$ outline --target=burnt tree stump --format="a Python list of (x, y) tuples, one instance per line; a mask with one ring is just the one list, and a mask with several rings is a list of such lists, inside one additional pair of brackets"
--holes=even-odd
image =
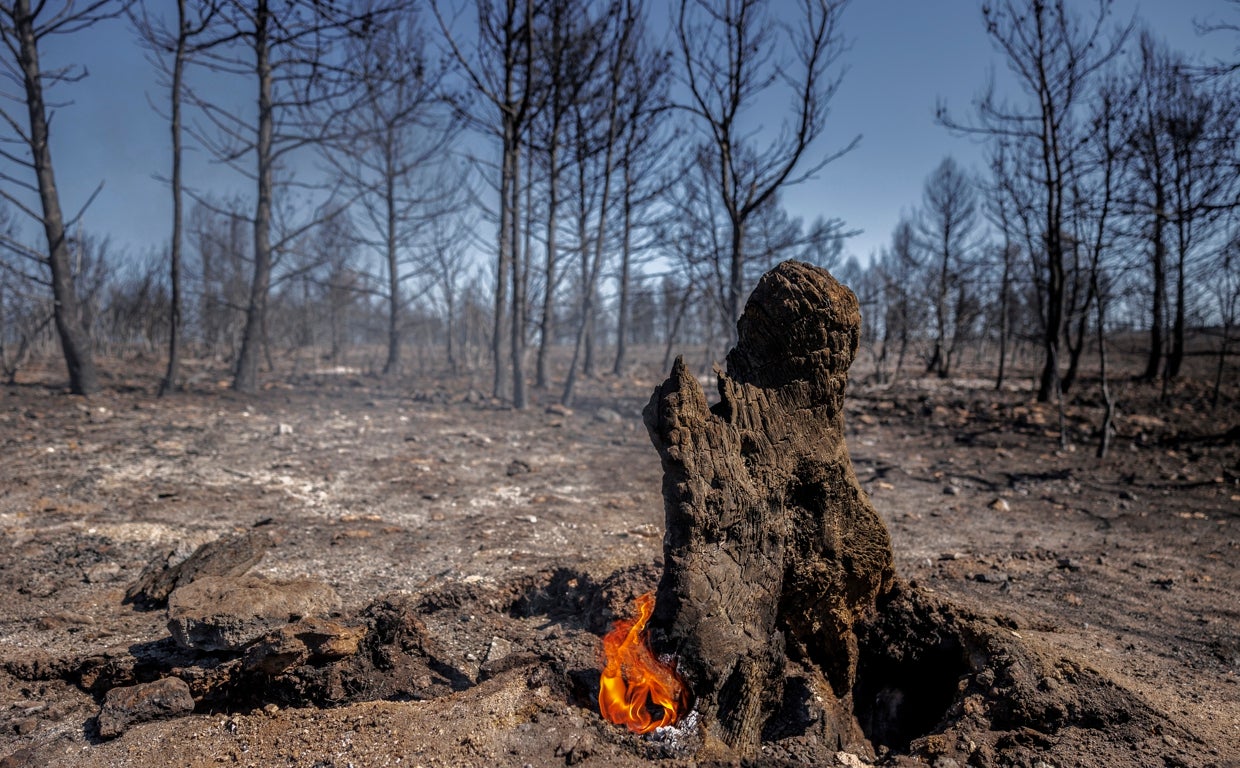
[(859, 654), (854, 624), (873, 612), (877, 598), (891, 589), (895, 573), (889, 534), (857, 481), (845, 443), (842, 408), (848, 369), (859, 346), (860, 314), (855, 295), (823, 269), (788, 260), (761, 277), (738, 323), (738, 342), (727, 356), (727, 372), (716, 369), (720, 402), (709, 408), (701, 386), (679, 358), (644, 410), (644, 421), (662, 460), (666, 525), (664, 565), (652, 627), (657, 649), (674, 653), (695, 697), (706, 753), (748, 755), (756, 751), (765, 724), (785, 701), (783, 682), (794, 665), (820, 701), (819, 734), (842, 745), (868, 745), (853, 715), (851, 700)]

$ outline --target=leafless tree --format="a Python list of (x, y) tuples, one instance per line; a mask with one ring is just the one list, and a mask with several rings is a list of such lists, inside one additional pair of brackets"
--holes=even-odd
[[(291, 223), (276, 235), (277, 173), (292, 153), (327, 142), (333, 122), (323, 109), (342, 110), (363, 97), (362, 82), (344, 53), (343, 41), (370, 34), (387, 23), (398, 3), (394, 0), (376, 0), (370, 3), (337, 5), (310, 0), (224, 0), (199, 61), (216, 72), (248, 77), (255, 88), (258, 107), (253, 114), (238, 114), (231, 106), (194, 94), (193, 99), (215, 131), (196, 130), (197, 137), (216, 155), (252, 179), (256, 186), (253, 217), (253, 275), (246, 307), (246, 318), (232, 386), (243, 393), (257, 390), (259, 357), (264, 344), (268, 298), (276, 259), (287, 245), (321, 222), (319, 218)], [(337, 213), (340, 208), (319, 206), (315, 210)]]
[(1228, 213), (1240, 206), (1240, 96), (1230, 84), (1217, 80), (1211, 85), (1199, 84), (1184, 73), (1172, 70), (1164, 75), (1178, 78), (1173, 99), (1164, 104), (1164, 122), (1170, 145), (1170, 208), (1174, 250), (1175, 304), (1171, 345), (1163, 376), (1170, 381), (1179, 375), (1186, 351), (1186, 320), (1191, 266), (1220, 235)]
[[(704, 327), (719, 330), (720, 334), (707, 333), (708, 358), (712, 347), (727, 340), (734, 326), (729, 301), (731, 289), (731, 229), (725, 205), (716, 191), (716, 155), (705, 146), (698, 145), (696, 154), (678, 169), (677, 181), (668, 195), (672, 212), (655, 229), (662, 243), (671, 245), (672, 254), (680, 267), (698, 287), (693, 293), (711, 319)], [(784, 208), (780, 194), (774, 194), (749, 214), (742, 239), (747, 248), (741, 274), (743, 286), (753, 285), (762, 273), (784, 259), (795, 258), (831, 269), (839, 259), (845, 238), (854, 233), (845, 229), (842, 221), (820, 217), (807, 225), (799, 218), (790, 216)]]
[(156, 65), (166, 77), (169, 90), (169, 109), (168, 116), (172, 147), (170, 183), (173, 207), (169, 254), (169, 280), (170, 292), (167, 367), (158, 392), (161, 397), (178, 386), (181, 345), (183, 306), (182, 289), (183, 199), (182, 163), (183, 145), (182, 114), (184, 75), (187, 61), (197, 48), (200, 40), (218, 12), (221, 0), (176, 0), (175, 28), (169, 29), (159, 17), (152, 15), (149, 1), (130, 9), (130, 17), (142, 43), (149, 49)]
[(82, 315), (79, 296), (72, 269), (68, 232), (81, 214), (65, 219), (53, 166), (50, 123), (55, 105), (47, 102), (47, 91), (58, 84), (78, 81), (86, 75), (84, 68), (69, 66), (47, 69), (41, 62), (42, 47), (51, 36), (75, 34), (124, 13), (126, 0), (91, 0), (87, 2), (33, 3), (29, 0), (7, 0), (0, 4), (0, 36), (6, 52), (0, 64), (10, 79), (19, 86), (21, 94), (10, 99), (21, 107), (0, 107), (0, 117), (9, 131), (0, 150), (0, 157), (16, 169), (0, 175), (0, 197), (41, 225), (46, 239), (46, 251), (30, 249), (12, 239), (5, 242), (44, 270), (54, 298), (54, 319), (68, 371), (71, 391), (78, 394), (92, 394), (99, 386), (88, 326)]
[[(505, 382), (503, 358), (504, 343), (507, 336), (512, 381), (512, 401), (515, 408), (526, 407), (526, 385), (524, 368), (526, 299), (520, 237), (521, 167), (522, 145), (541, 96), (534, 72), (534, 26), (542, 4), (533, 0), (474, 0), (478, 26), (472, 53), (460, 45), (437, 0), (431, 4), (455, 58), (470, 86), (485, 104), (484, 108), (469, 108), (465, 114), (472, 126), (501, 140), (498, 249), (495, 274), (496, 282), (492, 337), (493, 397), (501, 397)], [(509, 303), (509, 280), (513, 281)]]
[(144, 354), (156, 354), (167, 339), (170, 297), (165, 277), (167, 253), (152, 252), (143, 257), (119, 260), (115, 267), (109, 267), (96, 322), (95, 334), (96, 344), (110, 355), (122, 356), (125, 352), (136, 350)]
[(1073, 386), (1087, 334), (1090, 303), (1096, 308), (1094, 323), (1100, 375), (1100, 390), (1104, 406), (1097, 457), (1105, 459), (1112, 434), (1116, 403), (1110, 387), (1106, 341), (1106, 312), (1112, 291), (1107, 269), (1107, 256), (1113, 256), (1119, 234), (1116, 222), (1116, 197), (1122, 170), (1125, 136), (1133, 94), (1116, 77), (1108, 77), (1098, 90), (1097, 98), (1090, 120), (1092, 130), (1081, 159), (1084, 166), (1073, 174), (1073, 240), (1077, 251), (1085, 251), (1089, 299), (1079, 311), (1075, 331), (1070, 326), (1067, 331), (1070, 358), (1068, 370), (1064, 377), (1065, 392)]
[[(49, 296), (43, 281), (27, 273), (25, 253), (15, 252), (10, 246), (0, 250), (0, 372), (9, 385), (15, 383), (18, 372), (26, 364), (39, 340), (52, 322), (54, 313), (53, 302)], [(15, 226), (7, 205), (0, 203), (0, 241), (7, 245), (16, 238)]]
[[(881, 287), (883, 310), (881, 314), (883, 329), (880, 352), (876, 362), (880, 383), (894, 382), (898, 380), (915, 333), (924, 323), (927, 311), (917, 276), (921, 269), (917, 254), (915, 226), (911, 218), (901, 218), (894, 230), (890, 246), (882, 249), (873, 267), (879, 272), (877, 282)], [(898, 346), (894, 369), (889, 379), (886, 372), (893, 346)]]
[[(630, 68), (642, 22), (643, 8), (641, 0), (618, 0), (609, 7), (610, 29), (604, 29), (605, 38), (614, 41), (600, 73), (600, 87), (593, 101), (580, 100), (574, 109), (579, 211), (578, 226), (579, 253), (581, 272), (579, 318), (573, 353), (560, 400), (565, 406), (572, 403), (580, 362), (588, 376), (593, 373), (593, 339), (598, 286), (606, 251), (615, 171), (622, 148), (620, 144), (624, 118), (622, 106), (625, 100), (625, 71)], [(588, 183), (598, 188), (596, 225), (591, 237), (585, 229), (590, 213)]]
[[(1212, 242), (1220, 235), (1226, 214), (1240, 203), (1240, 165), (1237, 161), (1237, 142), (1240, 138), (1240, 101), (1227, 80), (1201, 80), (1194, 74), (1200, 69), (1148, 32), (1143, 33), (1131, 75), (1136, 114), (1128, 138), (1129, 181), (1122, 196), (1127, 214), (1143, 226), (1148, 247), (1151, 290), (1149, 352), (1143, 378), (1155, 380), (1161, 367), (1165, 381), (1177, 377), (1185, 354), (1186, 315), (1192, 261), (1208, 252)], [(1171, 322), (1170, 339), (1163, 338), (1169, 318)]]
[(654, 221), (641, 219), (660, 202), (671, 185), (671, 177), (665, 170), (672, 146), (681, 137), (666, 118), (670, 107), (670, 52), (657, 47), (649, 39), (648, 32), (643, 28), (634, 36), (632, 54), (624, 71), (627, 80), (623, 108), (620, 192), (620, 234), (616, 334), (616, 350), (612, 373), (619, 376), (626, 367), (627, 344), (632, 316), (633, 274), (636, 255), (653, 244), (636, 242), (638, 228), (648, 235), (654, 231)]
[(1217, 309), (1220, 328), (1220, 338), (1217, 364), (1212, 396), (1212, 409), (1218, 405), (1226, 363), (1235, 329), (1240, 325), (1240, 222), (1233, 218), (1229, 235), (1223, 248), (1219, 251), (1210, 286)]
[(428, 222), (426, 234), (421, 244), (429, 270), (428, 286), (439, 304), (444, 320), (445, 354), (449, 370), (455, 375), (466, 358), (461, 354), (462, 338), (461, 310), (463, 286), (468, 276), (466, 253), (477, 244), (474, 235), (477, 219), (465, 205), (451, 207), (451, 213), (435, 217)]
[[(842, 79), (836, 67), (846, 46), (838, 28), (845, 0), (797, 0), (795, 13), (778, 22), (771, 4), (755, 0), (681, 0), (677, 7), (675, 32), (688, 99), (682, 106), (698, 119), (711, 160), (712, 186), (722, 205), (729, 228), (724, 266), (727, 283), (724, 307), (730, 326), (739, 316), (745, 291), (745, 267), (750, 254), (745, 239), (749, 219), (781, 190), (806, 180), (857, 144), (859, 136), (840, 150), (823, 154), (814, 150), (826, 126), (829, 104)], [(791, 113), (769, 143), (760, 146), (753, 138), (754, 109), (765, 109), (784, 94), (792, 97)]]
[(352, 108), (337, 110), (338, 123), (330, 133), (339, 138), (323, 152), (357, 203), (365, 225), (365, 241), (380, 254), (385, 274), (385, 301), (387, 305), (387, 352), (382, 371), (386, 374), (399, 370), (402, 323), (407, 290), (401, 286), (418, 275), (419, 266), (411, 263), (418, 233), (434, 218), (448, 214), (445, 209), (460, 183), (445, 183), (448, 151), (458, 125), (449, 113), (441, 88), (443, 69), (431, 62), (428, 43), (415, 11), (404, 9), (373, 35), (355, 38), (346, 43), (347, 57), (357, 63), (365, 94)]
[(1080, 111), (1090, 98), (1092, 85), (1101, 69), (1119, 53), (1131, 27), (1109, 30), (1110, 1), (1097, 0), (1092, 18), (1084, 20), (1070, 10), (1065, 0), (1001, 0), (983, 5), (983, 20), (988, 34), (1031, 103), (1012, 105), (999, 97), (992, 82), (978, 104), (975, 122), (959, 122), (940, 104), (938, 122), (957, 132), (977, 134), (1013, 143), (1015, 151), (1037, 158), (1033, 178), (1039, 189), (1038, 207), (1040, 247), (1029, 254), (1044, 253), (1041, 271), (1044, 363), (1037, 396), (1039, 402), (1049, 401), (1059, 385), (1060, 340), (1064, 325), (1066, 262), (1066, 196), (1071, 181), (1068, 174), (1072, 154), (1080, 147)]
[(246, 302), (249, 291), (249, 279), (245, 273), (247, 266), (252, 263), (251, 249), (253, 245), (250, 220), (246, 213), (247, 203), (239, 198), (221, 201), (199, 201), (190, 209), (187, 224), (186, 239), (197, 284), (198, 306), (198, 335), (210, 357), (235, 362), (245, 321)]
[(1004, 384), (1009, 341), (1011, 337), (1011, 322), (1010, 301), (1012, 297), (1012, 283), (1015, 263), (1019, 255), (1014, 239), (1016, 229), (1012, 211), (1013, 201), (1010, 189), (1012, 171), (1009, 167), (1009, 151), (1005, 142), (1001, 141), (995, 147), (990, 158), (991, 177), (987, 189), (986, 214), (997, 229), (1003, 243), (994, 251), (999, 270), (997, 312), (999, 345), (995, 389), (1000, 390)]
[(1150, 300), (1150, 341), (1143, 378), (1149, 382), (1156, 379), (1163, 361), (1167, 281), (1167, 213), (1170, 194), (1169, 167), (1169, 137), (1162, 124), (1162, 103), (1171, 96), (1160, 91), (1172, 83), (1159, 73), (1167, 66), (1171, 52), (1146, 31), (1140, 36), (1137, 63), (1130, 77), (1135, 84), (1133, 126), (1128, 135), (1129, 152), (1127, 156), (1130, 179), (1123, 194), (1123, 204), (1128, 215), (1145, 226), (1145, 239), (1148, 244)]
[(545, 176), (545, 255), (541, 277), (542, 291), (539, 319), (539, 341), (536, 358), (535, 387), (542, 389), (549, 386), (548, 357), (556, 335), (556, 298), (563, 276), (559, 231), (562, 221), (561, 208), (565, 195), (563, 183), (571, 157), (565, 150), (570, 120), (574, 109), (584, 97), (606, 49), (596, 31), (606, 20), (589, 12), (582, 0), (551, 0), (536, 30), (536, 59), (537, 75), (545, 84), (546, 89), (543, 107), (535, 116), (529, 140), (531, 161), (542, 165)]
[(923, 204), (917, 224), (918, 242), (927, 255), (926, 268), (927, 284), (931, 291), (931, 310), (934, 320), (933, 348), (926, 369), (943, 379), (949, 376), (961, 336), (977, 317), (976, 302), (972, 294), (973, 252), (977, 247), (978, 212), (972, 183), (951, 157), (946, 157), (927, 180), (923, 192)]

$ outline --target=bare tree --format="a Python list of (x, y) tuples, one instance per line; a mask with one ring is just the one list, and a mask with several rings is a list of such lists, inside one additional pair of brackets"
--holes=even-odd
[(1004, 384), (1009, 341), (1012, 332), (1010, 305), (1014, 267), (1019, 254), (1014, 240), (1015, 228), (1012, 210), (1013, 200), (1010, 191), (1012, 171), (1009, 166), (1009, 151), (1005, 142), (1000, 141), (990, 157), (991, 181), (987, 188), (987, 215), (998, 229), (1002, 242), (996, 253), (1000, 269), (997, 306), (999, 347), (995, 389), (1000, 390)]
[(176, 0), (175, 29), (167, 29), (158, 17), (151, 15), (149, 1), (130, 10), (130, 18), (141, 42), (150, 50), (156, 64), (166, 76), (169, 90), (169, 129), (172, 136), (171, 186), (172, 196), (172, 230), (169, 251), (169, 286), (171, 294), (169, 306), (169, 334), (167, 338), (167, 366), (158, 391), (162, 397), (176, 388), (180, 377), (182, 318), (184, 307), (182, 296), (182, 245), (184, 241), (184, 183), (181, 178), (182, 134), (181, 106), (183, 101), (186, 63), (196, 50), (203, 34), (210, 26), (219, 9), (219, 0)]
[[(680, 0), (676, 20), (676, 41), (681, 53), (682, 74), (689, 97), (682, 107), (699, 119), (711, 156), (712, 186), (724, 209), (728, 226), (725, 311), (731, 325), (739, 316), (745, 291), (745, 267), (749, 254), (745, 240), (747, 221), (780, 190), (808, 179), (857, 144), (859, 136), (834, 153), (816, 154), (813, 150), (826, 125), (829, 104), (843, 76), (832, 73), (846, 47), (839, 31), (840, 16), (847, 3), (843, 0), (797, 0), (798, 15), (778, 24), (771, 5), (757, 0)], [(749, 120), (760, 103), (765, 110), (783, 88), (792, 98), (791, 114), (768, 144), (759, 147), (754, 140)]]
[(1164, 373), (1166, 380), (1179, 376), (1186, 350), (1186, 309), (1189, 299), (1187, 288), (1191, 278), (1190, 267), (1222, 231), (1226, 213), (1240, 206), (1240, 100), (1233, 86), (1222, 81), (1215, 81), (1212, 87), (1197, 83), (1182, 70), (1173, 70), (1164, 75), (1176, 78), (1172, 99), (1164, 104), (1164, 122), (1170, 145), (1170, 202), (1175, 260), (1174, 264), (1176, 293), (1171, 345)]
[(338, 138), (324, 152), (358, 206), (370, 234), (365, 241), (379, 253), (384, 267), (387, 311), (387, 351), (382, 373), (393, 373), (399, 369), (405, 292), (401, 285), (417, 275), (418, 267), (409, 263), (417, 235), (433, 219), (443, 215), (459, 184), (448, 183), (443, 168), (458, 125), (447, 112), (441, 89), (443, 70), (434, 66), (426, 54), (428, 46), (416, 14), (406, 8), (372, 36), (353, 38), (346, 46), (348, 58), (357, 63), (365, 96), (350, 108), (337, 110), (338, 123), (331, 132)]
[(1150, 33), (1144, 31), (1139, 40), (1138, 64), (1130, 77), (1135, 81), (1135, 109), (1134, 126), (1128, 135), (1129, 151), (1127, 156), (1130, 179), (1123, 196), (1124, 207), (1130, 217), (1145, 220), (1145, 238), (1148, 244), (1150, 300), (1150, 341), (1143, 378), (1148, 381), (1155, 381), (1163, 361), (1167, 281), (1167, 236), (1169, 185), (1169, 156), (1168, 135), (1163, 129), (1161, 116), (1162, 102), (1170, 96), (1159, 91), (1170, 84), (1167, 78), (1159, 76), (1171, 52), (1156, 41)]
[[(501, 149), (499, 196), (499, 224), (492, 340), (493, 396), (501, 398), (504, 387), (503, 348), (507, 335), (512, 381), (512, 397), (514, 408), (526, 407), (524, 360), (526, 303), (522, 254), (518, 252), (522, 217), (520, 211), (522, 142), (541, 98), (534, 72), (534, 22), (540, 11), (535, 0), (475, 0), (477, 20), (476, 46), (471, 56), (458, 43), (436, 0), (431, 3), (448, 43), (470, 86), (487, 105), (484, 111), (470, 110), (465, 114), (471, 125), (500, 139)], [(512, 300), (509, 304), (509, 279), (512, 283)]]
[(1211, 291), (1217, 307), (1220, 330), (1220, 337), (1217, 365), (1211, 400), (1212, 408), (1216, 408), (1219, 401), (1226, 363), (1235, 329), (1240, 323), (1240, 226), (1233, 218), (1229, 236), (1224, 246), (1219, 252), (1214, 273), (1215, 279), (1210, 281)]
[(563, 277), (559, 231), (562, 221), (560, 210), (565, 196), (563, 184), (567, 167), (572, 161), (565, 149), (572, 113), (583, 98), (606, 51), (596, 30), (606, 19), (590, 15), (581, 0), (551, 0), (547, 5), (542, 24), (535, 29), (538, 75), (546, 84), (544, 106), (535, 117), (529, 141), (532, 161), (541, 162), (546, 178), (545, 228), (545, 255), (541, 277), (542, 291), (539, 324), (539, 342), (536, 359), (535, 386), (541, 389), (549, 386), (548, 356), (556, 334), (556, 295)]
[[(319, 217), (289, 225), (276, 236), (277, 172), (293, 153), (329, 140), (329, 129), (336, 124), (322, 111), (348, 109), (349, 94), (361, 99), (361, 81), (343, 51), (342, 41), (359, 36), (367, 36), (388, 22), (397, 0), (381, 0), (363, 5), (349, 4), (342, 6), (309, 0), (225, 0), (212, 28), (209, 50), (198, 59), (214, 71), (250, 77), (256, 89), (257, 109), (252, 115), (234, 113), (230, 105), (214, 102), (197, 94), (192, 97), (216, 131), (197, 131), (198, 137), (214, 154), (254, 180), (256, 187), (253, 216), (253, 273), (246, 309), (246, 320), (232, 386), (243, 393), (257, 390), (259, 357), (264, 344), (267, 321), (267, 304), (276, 259), (286, 245), (321, 222)], [(340, 208), (319, 206), (317, 210), (337, 214)], [(230, 44), (213, 46), (218, 39)]]
[[(921, 267), (916, 255), (915, 226), (911, 218), (902, 218), (893, 231), (891, 245), (882, 249), (875, 266), (879, 273), (878, 279), (884, 304), (882, 315), (883, 333), (880, 352), (876, 364), (881, 384), (898, 380), (915, 333), (924, 321), (926, 309), (917, 277)], [(889, 379), (886, 373), (893, 345), (898, 346), (894, 369)]]
[(941, 378), (949, 377), (960, 336), (975, 317), (970, 281), (972, 252), (976, 246), (978, 218), (974, 191), (971, 182), (951, 157), (946, 157), (926, 181), (923, 193), (923, 205), (918, 221), (919, 245), (928, 253), (927, 276), (932, 298), (931, 309), (934, 319), (934, 335), (932, 351), (926, 369)]
[(620, 238), (616, 332), (616, 351), (612, 373), (619, 376), (625, 369), (632, 308), (634, 262), (637, 253), (650, 245), (635, 242), (637, 228), (653, 232), (652, 222), (641, 222), (643, 214), (659, 201), (671, 185), (670, 176), (664, 169), (673, 143), (680, 138), (679, 132), (670, 128), (665, 118), (670, 107), (670, 52), (656, 47), (649, 42), (644, 29), (634, 37), (632, 53), (624, 70), (626, 79), (622, 142), (620, 161), (621, 178), (620, 199), (621, 234)]
[(52, 322), (54, 313), (53, 302), (48, 295), (45, 281), (25, 270), (26, 254), (13, 248), (16, 236), (15, 227), (8, 206), (0, 202), (0, 244), (5, 245), (0, 251), (0, 372), (8, 384), (15, 383), (17, 374), (29, 359), (40, 338)]
[(1219, 59), (1204, 68), (1204, 72), (1207, 76), (1224, 77), (1240, 72), (1240, 0), (1224, 0), (1232, 10), (1234, 15), (1225, 19), (1208, 18), (1203, 20), (1196, 20), (1195, 25), (1199, 34), (1223, 33), (1235, 35), (1237, 40), (1232, 59)]
[[(39, 200), (32, 206), (7, 189), (0, 189), (0, 196), (41, 225), (46, 239), (46, 251), (34, 251), (9, 240), (24, 255), (46, 268), (54, 301), (54, 318), (73, 393), (90, 395), (99, 388), (88, 325), (83, 318), (71, 263), (70, 242), (67, 234), (81, 213), (66, 221), (54, 172), (50, 135), (51, 112), (55, 107), (46, 101), (46, 91), (57, 84), (78, 81), (87, 74), (81, 67), (44, 68), (40, 60), (41, 46), (51, 36), (77, 33), (124, 13), (125, 0), (100, 0), (58, 3), (50, 8), (46, 2), (32, 3), (28, 0), (8, 0), (0, 4), (0, 36), (7, 52), (2, 64), (8, 76), (19, 85), (24, 95), (12, 99), (22, 105), (24, 116), (8, 107), (0, 109), (0, 115), (12, 136), (5, 138), (9, 148), (0, 149), (0, 156), (18, 169), (0, 176), (6, 186), (27, 192)], [(23, 177), (33, 174), (33, 182)]]
[(208, 353), (214, 358), (235, 362), (244, 323), (249, 284), (245, 269), (252, 261), (251, 249), (253, 242), (245, 201), (235, 198), (225, 201), (199, 201), (189, 210), (186, 237), (189, 248), (191, 267), (197, 277), (198, 311), (198, 334)]
[[(1106, 343), (1106, 311), (1112, 292), (1104, 261), (1113, 250), (1118, 235), (1115, 220), (1116, 195), (1122, 167), (1127, 116), (1131, 105), (1131, 96), (1116, 78), (1110, 77), (1100, 88), (1090, 122), (1093, 129), (1083, 157), (1085, 171), (1074, 174), (1073, 198), (1075, 203), (1073, 232), (1076, 248), (1087, 252), (1088, 294), (1096, 308), (1094, 323), (1100, 375), (1100, 391), (1104, 406), (1097, 457), (1105, 459), (1112, 435), (1116, 403), (1110, 387)], [(1089, 304), (1088, 300), (1077, 322), (1076, 343), (1072, 342), (1072, 329), (1068, 331), (1071, 358), (1065, 380), (1065, 390), (1071, 387), (1077, 372), (1088, 324)]]
[[(1130, 75), (1135, 102), (1135, 116), (1128, 140), (1129, 181), (1122, 196), (1127, 214), (1144, 226), (1148, 246), (1151, 289), (1149, 350), (1144, 378), (1151, 381), (1158, 376), (1161, 363), (1164, 382), (1179, 375), (1185, 352), (1186, 315), (1191, 296), (1188, 291), (1193, 262), (1205, 256), (1213, 241), (1221, 234), (1226, 214), (1240, 203), (1240, 165), (1236, 149), (1240, 133), (1240, 100), (1225, 79), (1202, 80), (1196, 73), (1201, 69), (1147, 32), (1142, 33), (1136, 62)], [(1170, 320), (1170, 337), (1164, 336)]]
[(1071, 156), (1080, 147), (1079, 112), (1090, 96), (1092, 83), (1100, 70), (1119, 53), (1131, 27), (1111, 33), (1107, 28), (1110, 8), (1109, 0), (1097, 0), (1093, 17), (1086, 22), (1069, 10), (1065, 0), (1002, 0), (982, 6), (985, 29), (1032, 104), (1025, 106), (1004, 103), (996, 94), (993, 82), (978, 103), (977, 122), (958, 122), (940, 104), (937, 120), (950, 129), (1023, 145), (1018, 151), (1032, 155), (1038, 159), (1034, 179), (1039, 187), (1040, 247), (1044, 255), (1041, 267), (1044, 363), (1036, 399), (1046, 403), (1059, 388), (1059, 346), (1064, 324), (1065, 277), (1065, 211)]
[[(630, 68), (643, 13), (641, 0), (619, 0), (610, 9), (611, 28), (602, 33), (615, 42), (606, 62), (598, 98), (593, 105), (583, 100), (575, 106), (574, 113), (578, 176), (578, 233), (581, 274), (579, 320), (572, 357), (561, 396), (561, 403), (568, 406), (572, 402), (579, 364), (585, 354), (584, 368), (587, 375), (592, 375), (592, 350), (598, 282), (605, 255), (614, 175), (620, 151), (620, 139), (624, 117), (621, 107), (624, 99), (625, 71)], [(590, 197), (587, 192), (587, 179), (599, 189), (596, 223), (592, 238), (586, 234)], [(601, 151), (597, 168), (591, 173), (589, 159)]]
[[(145, 3), (130, 15), (141, 40), (153, 54), (157, 64), (168, 78), (169, 96), (169, 126), (172, 143), (171, 174), (170, 180), (173, 208), (169, 255), (169, 279), (170, 293), (167, 367), (159, 388), (159, 395), (163, 396), (178, 386), (183, 308), (182, 289), (183, 203), (182, 160), (183, 147), (182, 112), (184, 71), (187, 60), (197, 48), (196, 42), (209, 27), (219, 8), (220, 0), (176, 0), (175, 30), (168, 30), (152, 17)], [(169, 63), (164, 56), (172, 57)]]
[(460, 368), (461, 358), (458, 339), (460, 328), (460, 311), (462, 284), (467, 273), (466, 251), (474, 244), (472, 234), (476, 228), (476, 219), (467, 213), (467, 209), (463, 205), (448, 215), (437, 216), (428, 223), (428, 230), (423, 247), (426, 251), (430, 274), (430, 280), (444, 316), (445, 353), (449, 370), (455, 374)]

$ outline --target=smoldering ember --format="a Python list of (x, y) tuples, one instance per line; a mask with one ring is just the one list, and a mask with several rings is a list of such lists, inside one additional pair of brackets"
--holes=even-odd
[[(1240, 751), (1237, 689), (1235, 439), (1212, 439), (1219, 426), (1195, 406), (1122, 428), (1113, 465), (1046, 440), (1052, 413), (1014, 395), (955, 383), (845, 386), (859, 345), (859, 308), (853, 293), (820, 268), (788, 261), (763, 276), (746, 305), (712, 405), (687, 360), (678, 357), (663, 384), (637, 376), (592, 381), (578, 408), (505, 410), (447, 378), (412, 393), (381, 380), (340, 374), (297, 375), (251, 398), (193, 390), (158, 402), (123, 369), (111, 373), (105, 393), (66, 402), (46, 368), (6, 388), (3, 583), (7, 595), (0, 666), (2, 766), (748, 765), (1229, 766)], [(602, 690), (603, 637), (613, 626), (630, 650)], [(626, 711), (649, 726), (600, 715), (600, 694), (632, 684)], [(640, 665), (670, 670), (660, 697)], [(1075, 404), (1066, 418), (1087, 419), (1088, 406)]]

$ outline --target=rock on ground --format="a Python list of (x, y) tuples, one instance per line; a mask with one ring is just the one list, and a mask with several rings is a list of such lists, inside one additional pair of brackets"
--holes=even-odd
[(272, 630), (307, 617), (324, 617), (340, 607), (340, 597), (328, 584), (308, 579), (280, 581), (248, 577), (204, 577), (174, 591), (169, 599), (168, 628), (176, 642), (183, 647), (207, 651), (237, 650)]
[(169, 566), (172, 552), (156, 558), (147, 565), (137, 579), (126, 591), (126, 601), (141, 605), (156, 606), (163, 605), (173, 591), (203, 577), (214, 576), (240, 576), (260, 561), (264, 554), (274, 543), (268, 530), (252, 530), (238, 535), (225, 536), (202, 545), (183, 561)]
[(178, 678), (168, 677), (153, 682), (130, 686), (114, 688), (108, 691), (98, 717), (99, 735), (105, 738), (112, 738), (125, 732), (130, 726), (148, 721), (172, 718), (191, 713), (194, 709), (195, 703), (187, 684)]

